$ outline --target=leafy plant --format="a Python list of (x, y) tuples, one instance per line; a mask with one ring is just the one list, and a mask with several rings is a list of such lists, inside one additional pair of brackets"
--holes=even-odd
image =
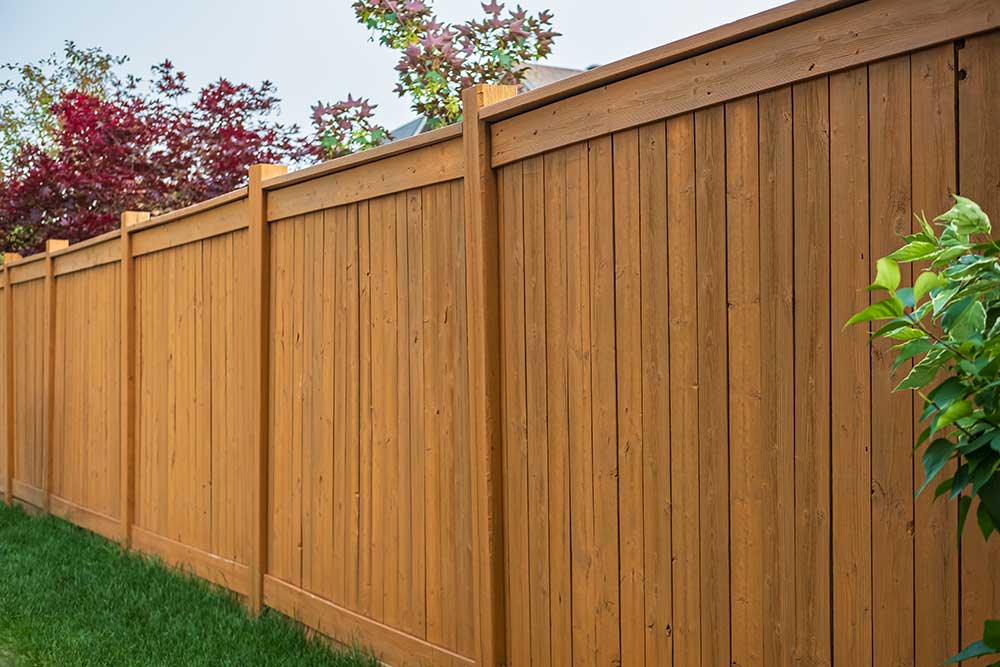
[[(870, 337), (897, 341), (891, 350), (895, 358), (892, 371), (908, 367), (908, 371), (893, 391), (914, 390), (925, 405), (919, 420), (926, 423), (914, 447), (924, 446), (922, 460), (926, 477), (917, 494), (934, 482), (949, 461), (956, 461), (953, 475), (935, 484), (935, 498), (945, 496), (958, 502), (958, 538), (975, 503), (976, 522), (985, 540), (1000, 529), (1000, 263), (1000, 245), (990, 237), (990, 219), (974, 201), (955, 195), (955, 206), (934, 220), (941, 229), (939, 235), (923, 216), (918, 216), (920, 232), (904, 237), (905, 245), (877, 262), (876, 280), (867, 289), (888, 293), (886, 298), (873, 303), (850, 319), (845, 326), (865, 322), (884, 322)], [(983, 640), (971, 644), (949, 662), (1000, 653), (1000, 621), (986, 621)], [(908, 287), (901, 287), (900, 262), (926, 262), (928, 266)]]
[(168, 60), (152, 68), (152, 76), (147, 82), (117, 71), (126, 60), (95, 49), (82, 50), (67, 41), (64, 53), (27, 65), (11, 64), (0, 67), (12, 78), (0, 82), (0, 248), (29, 254), (42, 248), (47, 238), (63, 238), (76, 242), (115, 228), (121, 210), (135, 209), (161, 212), (192, 204), (232, 190), (245, 181), (248, 166), (256, 162), (294, 162), (306, 154), (296, 127), (277, 123), (278, 100), (271, 82), (254, 85), (219, 79), (194, 92), (189, 89), (185, 75)]
[[(352, 6), (359, 21), (373, 32), (372, 39), (400, 53), (394, 92), (410, 99), (413, 111), (427, 119), (428, 127), (435, 128), (462, 120), (461, 90), (475, 84), (521, 84), (530, 63), (549, 57), (556, 34), (552, 29), (553, 14), (547, 10), (531, 15), (519, 6), (505, 12), (505, 5), (494, 0), (482, 4), (484, 15), (481, 19), (453, 24), (440, 21), (433, 11), (430, 0), (356, 0)], [(372, 109), (367, 100), (352, 100), (349, 96), (347, 101), (332, 105), (320, 103), (315, 106), (313, 124), (321, 156), (330, 157), (374, 146), (389, 137), (384, 128), (374, 123), (364, 111)]]

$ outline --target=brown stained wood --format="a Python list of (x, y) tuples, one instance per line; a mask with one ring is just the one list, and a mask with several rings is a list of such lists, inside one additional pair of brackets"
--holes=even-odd
[(795, 569), (794, 383), (788, 380), (794, 377), (795, 344), (793, 310), (793, 166), (792, 91), (788, 87), (758, 96), (759, 187), (762, 354), (761, 389), (761, 420), (767, 448), (761, 487), (763, 507), (769, 518), (765, 523), (763, 646), (763, 664), (781, 667), (793, 667), (796, 641)]
[(503, 520), (500, 427), (500, 366), (499, 353), (500, 310), (499, 241), (496, 175), (490, 167), (491, 150), (489, 126), (477, 118), (483, 107), (513, 96), (517, 88), (510, 86), (477, 86), (463, 91), (463, 152), (465, 200), (466, 275), (466, 293), (469, 322), (467, 338), (469, 372), (469, 440), (473, 453), (470, 460), (474, 492), (474, 552), (473, 567), (476, 649), (475, 656), (481, 667), (497, 667), (505, 658), (505, 602), (503, 596), (502, 528)]
[(435, 130), (423, 132), (415, 136), (396, 140), (371, 148), (305, 168), (267, 179), (264, 185), (264, 190), (272, 190), (354, 168), (393, 156), (414, 151), (462, 136), (463, 132), (462, 122), (458, 122)]
[(698, 260), (696, 230), (695, 124), (693, 115), (689, 114), (666, 121), (668, 274), (671, 278), (668, 333), (670, 344), (670, 446), (672, 465), (670, 472), (671, 504), (671, 575), (674, 582), (671, 634), (673, 645), (673, 664), (678, 667), (699, 667), (702, 663), (702, 610), (700, 543), (701, 505), (698, 490), (700, 461), (698, 337)]
[[(910, 68), (912, 99), (918, 101), (911, 105), (912, 210), (914, 214), (925, 213), (928, 219), (952, 206), (949, 194), (957, 190), (957, 167), (955, 160), (957, 144), (956, 90), (957, 80), (956, 53), (952, 43), (912, 54)], [(915, 501), (915, 531), (914, 535), (915, 565), (914, 616), (915, 655), (917, 667), (932, 667), (943, 663), (959, 650), (959, 555), (954, 547), (957, 522), (955, 508), (946, 502), (934, 502), (932, 490), (925, 490)], [(924, 481), (923, 465), (914, 459), (914, 484), (917, 489)], [(913, 399), (915, 420), (923, 410), (923, 401)], [(951, 476), (955, 467), (950, 463), (941, 474)], [(916, 265), (914, 271), (926, 270), (926, 266)], [(911, 227), (918, 226), (916, 220), (911, 220)]]
[(44, 340), (44, 358), (41, 366), (44, 370), (44, 435), (42, 435), (42, 489), (44, 493), (43, 510), (49, 514), (52, 483), (52, 461), (55, 418), (54, 420), (55, 397), (56, 307), (56, 291), (52, 252), (69, 246), (69, 242), (64, 240), (50, 239), (46, 241), (46, 263), (44, 321), (44, 338), (34, 341)]
[(252, 468), (251, 478), (253, 511), (251, 512), (249, 586), (248, 602), (253, 613), (259, 613), (263, 603), (263, 577), (268, 568), (268, 499), (269, 495), (268, 474), (268, 444), (270, 405), (270, 344), (271, 340), (270, 311), (270, 284), (271, 262), (270, 235), (266, 214), (267, 203), (262, 188), (262, 180), (287, 172), (285, 167), (273, 165), (254, 165), (250, 171), (247, 204), (250, 250), (248, 259), (251, 264), (250, 282), (254, 300), (251, 306), (253, 369), (250, 378), (253, 428), (250, 435)]
[(136, 370), (136, 337), (135, 308), (136, 300), (131, 236), (128, 227), (149, 219), (149, 214), (141, 212), (124, 212), (121, 216), (121, 237), (119, 247), (120, 268), (119, 273), (119, 306), (120, 347), (118, 360), (119, 374), (121, 459), (119, 464), (121, 505), (119, 510), (121, 540), (126, 547), (130, 546), (135, 504)]
[(830, 373), (829, 256), (830, 228), (828, 79), (821, 78), (793, 86), (794, 244), (795, 426), (795, 541), (796, 659), (809, 664), (823, 665), (831, 663), (830, 536)]
[[(550, 665), (552, 640), (549, 619), (551, 592), (549, 569), (549, 516), (547, 511), (549, 494), (547, 389), (545, 374), (539, 371), (526, 379), (527, 423), (527, 506), (532, 509), (528, 516), (528, 564), (530, 635), (530, 665)], [(521, 174), (523, 206), (525, 325), (525, 367), (531, 369), (544, 369), (546, 365), (546, 310), (545, 205), (546, 197), (543, 159), (539, 157), (524, 161)]]
[[(548, 395), (549, 453), (548, 459), (549, 495), (550, 609), (551, 665), (573, 664), (572, 621), (571, 598), (572, 594), (570, 528), (570, 494), (569, 473), (570, 459), (568, 403), (569, 397), (567, 368), (568, 354), (566, 342), (568, 338), (568, 258), (565, 197), (548, 195), (545, 201), (546, 325), (546, 383)], [(566, 185), (566, 156), (564, 150), (544, 155), (544, 181), (547, 193), (564, 193)]]
[(728, 368), (727, 341), (726, 216), (725, 187), (725, 122), (723, 106), (695, 112), (695, 144), (698, 289), (698, 400), (699, 454), (701, 625), (712, 639), (702, 641), (702, 665), (706, 667), (730, 663), (729, 489), (727, 384)]
[[(501, 298), (502, 326), (503, 420), (504, 530), (506, 581), (507, 622), (510, 641), (508, 659), (514, 664), (531, 664), (531, 643), (529, 525), (527, 519), (531, 512), (528, 503), (528, 453), (529, 449), (526, 396), (525, 301), (525, 257), (522, 165), (518, 163), (505, 168), (500, 175), (501, 188), (500, 195)], [(527, 614), (514, 610), (529, 610)]]
[(79, 244), (83, 247), (69, 246), (74, 251), (70, 253), (62, 252), (53, 255), (54, 275), (59, 276), (120, 261), (120, 243), (117, 237), (102, 240), (99, 244)]
[(614, 134), (614, 272), (615, 276), (618, 451), (619, 552), (621, 636), (621, 660), (628, 664), (645, 664), (644, 551), (644, 473), (643, 469), (645, 442), (643, 435), (644, 410), (643, 397), (643, 347), (641, 245), (639, 140), (638, 129)]
[[(910, 664), (914, 660), (913, 609), (914, 574), (912, 445), (914, 438), (912, 394), (905, 392), (893, 394), (891, 390), (902, 378), (891, 376), (892, 360), (887, 342), (879, 341), (872, 346), (871, 384), (872, 418), (872, 517), (873, 607), (874, 664)], [(903, 57), (870, 65), (868, 71), (870, 130), (870, 276), (875, 276), (875, 261), (899, 247), (901, 234), (910, 233), (912, 216), (910, 201), (910, 80), (909, 57)], [(901, 273), (906, 284), (911, 284), (911, 267), (903, 264)]]
[(391, 627), (313, 595), (268, 575), (265, 579), (265, 600), (268, 605), (330, 636), (361, 645), (378, 645), (380, 649), (380, 658), (393, 664), (439, 665), (443, 667), (471, 667), (476, 664), (474, 660), (423, 640), (405, 634)]
[(375, 198), (407, 190), (457, 179), (463, 177), (463, 143), (457, 139), (431, 145), (419, 151), (398, 155), (351, 169), (268, 191), (267, 221), (275, 221), (309, 212)]
[(3, 328), (3, 357), (4, 437), (4, 488), (7, 505), (12, 506), (14, 501), (13, 482), (15, 461), (17, 406), (15, 394), (15, 373), (14, 340), (16, 323), (10, 267), (11, 263), (21, 258), (15, 253), (3, 253), (3, 318), (0, 324)]
[[(967, 39), (964, 47), (958, 50), (959, 79), (958, 86), (958, 192), (978, 202), (996, 221), (1000, 208), (1000, 160), (998, 154), (1000, 140), (995, 125), (1000, 113), (1000, 32)], [(960, 646), (981, 639), (984, 620), (1000, 618), (1000, 580), (996, 565), (1000, 560), (1000, 541), (994, 533), (987, 544), (974, 523), (969, 520), (961, 542), (961, 629)], [(989, 658), (980, 661), (988, 665)]]
[(595, 564), (590, 556), (595, 548), (593, 495), (592, 390), (590, 360), (590, 249), (588, 205), (589, 177), (586, 144), (580, 144), (565, 149), (565, 188), (553, 195), (564, 197), (565, 217), (560, 221), (566, 228), (567, 292), (567, 335), (564, 343), (567, 349), (569, 488), (570, 508), (569, 515), (571, 559), (568, 565), (573, 586), (571, 601), (573, 663), (579, 665), (596, 664), (596, 631), (594, 614)]
[(230, 202), (193, 213), (188, 216), (170, 221), (169, 224), (140, 224), (144, 221), (137, 222), (137, 229), (132, 235), (133, 255), (137, 257), (143, 255), (200, 241), (227, 234), (247, 227), (249, 218), (249, 202), (247, 198), (239, 198)]
[(872, 665), (872, 599), (871, 414), (860, 406), (869, 406), (871, 381), (867, 337), (864, 327), (852, 327), (842, 331), (843, 325), (853, 314), (868, 306), (869, 256), (868, 71), (863, 67), (830, 76), (830, 281), (831, 355), (836, 360), (831, 369), (831, 455), (834, 460), (853, 464), (832, 466), (833, 640), (838, 660), (858, 665)]
[(589, 230), (591, 250), (590, 267), (591, 283), (590, 324), (591, 336), (590, 355), (592, 396), (593, 482), (593, 590), (591, 603), (595, 611), (596, 665), (616, 664), (622, 658), (621, 637), (619, 543), (620, 515), (618, 509), (620, 487), (617, 409), (615, 283), (615, 219), (613, 138), (604, 137), (589, 143)]
[(794, 0), (773, 8), (622, 59), (585, 71), (563, 80), (520, 94), (513, 98), (492, 104), (484, 109), (480, 117), (491, 122), (495, 122), (630, 76), (634, 76), (672, 63), (768, 32), (855, 4), (859, 0)]
[(751, 97), (725, 105), (726, 157), (726, 211), (728, 308), (730, 505), (732, 648), (732, 661), (741, 665), (763, 665), (765, 526), (767, 519), (761, 489), (765, 465), (764, 435), (761, 417), (762, 374), (760, 233), (759, 202), (759, 146), (755, 139), (759, 134), (757, 97)]
[(627, 78), (501, 121), (492, 126), (492, 165), (498, 166), (565, 145), (708, 106), (882, 58), (886, 58), (1000, 26), (1000, 16), (991, 0), (914, 0), (904, 3), (894, 0), (871, 0), (674, 63), (652, 71)]

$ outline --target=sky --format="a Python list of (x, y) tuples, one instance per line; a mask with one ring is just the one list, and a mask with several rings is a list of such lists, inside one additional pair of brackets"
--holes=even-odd
[[(167, 58), (187, 74), (193, 88), (221, 77), (252, 83), (267, 79), (275, 83), (282, 102), (281, 121), (307, 127), (312, 103), (342, 99), (349, 93), (368, 98), (377, 105), (377, 119), (391, 129), (416, 116), (393, 91), (397, 58), (393, 52), (370, 41), (368, 31), (356, 22), (349, 0), (101, 0), (0, 0), (0, 63), (34, 61), (62, 48), (64, 40), (72, 40), (82, 47), (98, 46), (113, 54), (130, 56), (126, 70), (139, 75), (148, 74), (150, 66)], [(784, 4), (784, 0), (548, 0), (521, 0), (521, 4), (533, 13), (548, 8), (555, 14), (554, 27), (564, 35), (557, 39), (549, 64), (582, 69), (595, 64), (603, 64)], [(433, 0), (440, 19), (456, 22), (482, 15), (478, 0)]]

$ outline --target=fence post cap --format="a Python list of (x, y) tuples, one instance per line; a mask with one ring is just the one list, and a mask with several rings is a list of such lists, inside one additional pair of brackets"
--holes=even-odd
[(69, 241), (64, 239), (48, 239), (45, 243), (45, 251), (49, 253), (66, 248), (70, 245)]
[(123, 211), (120, 215), (120, 226), (123, 228), (130, 226), (149, 220), (151, 216), (150, 212), (129, 210), (127, 211)]

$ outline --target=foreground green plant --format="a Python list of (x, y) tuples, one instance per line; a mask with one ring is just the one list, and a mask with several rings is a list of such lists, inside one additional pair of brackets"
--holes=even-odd
[[(939, 236), (923, 216), (918, 216), (921, 232), (904, 237), (905, 245), (877, 262), (877, 276), (868, 291), (883, 291), (889, 295), (853, 316), (846, 325), (877, 321), (887, 322), (871, 334), (871, 339), (888, 338), (898, 342), (891, 349), (894, 356), (893, 373), (909, 361), (913, 366), (893, 391), (914, 390), (925, 404), (920, 420), (927, 423), (914, 447), (926, 446), (921, 457), (926, 477), (917, 495), (937, 478), (949, 461), (955, 460), (954, 474), (935, 485), (935, 498), (945, 496), (959, 503), (958, 539), (975, 502), (977, 523), (985, 540), (1000, 530), (1000, 263), (1000, 245), (990, 237), (990, 219), (974, 201), (955, 195), (956, 205), (934, 220), (942, 228)], [(1000, 621), (986, 621), (983, 639), (970, 645), (948, 662), (1000, 653)], [(929, 268), (918, 275), (911, 286), (901, 287), (900, 262), (928, 262)]]
[(54, 518), (31, 518), (19, 509), (0, 504), (0, 667), (73, 667), (118, 665), (251, 666), (375, 667), (378, 663), (369, 655), (357, 650), (333, 651), (318, 639), (307, 639), (301, 627), (276, 612), (265, 612), (260, 618), (250, 618), (232, 595), (193, 577), (169, 570), (153, 560), (125, 551), (117, 545)]

